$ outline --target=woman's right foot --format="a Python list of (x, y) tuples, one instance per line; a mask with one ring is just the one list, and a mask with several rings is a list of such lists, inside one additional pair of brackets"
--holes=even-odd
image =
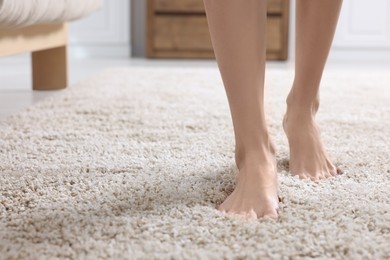
[(217, 209), (228, 214), (235, 214), (252, 219), (256, 219), (260, 217), (266, 217), (277, 218), (278, 216), (277, 210), (279, 201), (278, 198), (278, 184), (276, 164), (274, 151), (269, 151), (266, 156), (258, 156), (266, 159), (243, 163), (236, 179), (236, 186), (234, 190)]

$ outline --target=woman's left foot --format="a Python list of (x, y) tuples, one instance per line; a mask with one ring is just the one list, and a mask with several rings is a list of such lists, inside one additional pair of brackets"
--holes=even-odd
[(290, 157), (289, 168), (291, 173), (298, 176), (303, 179), (310, 179), (314, 181), (328, 178), (338, 174), (338, 170), (332, 163), (326, 152), (320, 136), (320, 130), (318, 125), (315, 121), (313, 115), (309, 115), (305, 116), (300, 113), (296, 113), (287, 111), (283, 119), (283, 127), (288, 139), (290, 150)]

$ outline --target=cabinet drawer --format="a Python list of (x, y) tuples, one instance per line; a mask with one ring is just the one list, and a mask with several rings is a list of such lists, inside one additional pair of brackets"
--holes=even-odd
[(154, 9), (158, 12), (203, 12), (205, 11), (204, 7), (203, 0), (154, 0)]
[(268, 0), (267, 7), (267, 13), (270, 14), (281, 14), (283, 11), (283, 4), (285, 4), (284, 1), (288, 1), (286, 0)]
[[(162, 50), (213, 50), (208, 28), (206, 16), (176, 15), (174, 16), (158, 15), (155, 20), (154, 35), (155, 35), (153, 45), (155, 49)], [(280, 51), (282, 48), (282, 34), (281, 27), (282, 21), (280, 17), (269, 17), (267, 21), (267, 50), (274, 52)]]
[[(205, 12), (203, 0), (154, 0), (154, 9), (158, 12)], [(268, 0), (268, 4), (267, 11), (269, 13), (282, 13), (282, 5), (284, 0)], [(222, 2), (226, 0), (218, 0)], [(215, 0), (213, 1), (219, 1)]]
[(212, 50), (211, 40), (209, 34), (206, 16), (188, 15), (176, 15), (172, 16), (162, 15), (157, 15), (155, 19), (154, 36), (155, 34), (153, 46), (157, 49), (186, 50)]
[(282, 50), (283, 46), (282, 39), (283, 39), (282, 30), (282, 20), (280, 17), (276, 17), (270, 16), (272, 17), (268, 17), (267, 22), (267, 51), (276, 52), (278, 52)]

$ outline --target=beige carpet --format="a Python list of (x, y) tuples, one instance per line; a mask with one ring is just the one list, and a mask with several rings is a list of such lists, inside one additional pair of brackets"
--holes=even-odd
[(351, 259), (385, 259), (390, 257), (390, 77), (379, 73), (363, 75), (355, 72), (326, 72), (323, 78), (321, 107), (318, 118), (330, 155), (345, 174), (318, 184), (293, 178), (287, 174), (288, 146), (281, 128), (281, 121), (285, 107), (284, 101), (293, 77), (292, 72), (275, 69), (268, 71), (266, 78), (267, 110), (270, 130), (277, 146), (282, 199), (280, 217), (277, 221), (268, 220), (246, 221), (226, 216), (215, 209), (233, 189), (236, 170), (234, 163), (233, 130), (227, 101), (217, 68), (148, 68), (135, 67), (110, 69), (95, 77), (56, 94), (26, 110), (0, 122), (0, 259), (41, 259), (62, 258), (95, 259), (109, 258), (114, 259), (244, 259), (273, 258), (277, 259), (326, 258)]

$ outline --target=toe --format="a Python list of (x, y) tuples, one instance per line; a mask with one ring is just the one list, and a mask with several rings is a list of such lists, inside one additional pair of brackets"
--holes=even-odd
[(323, 178), (321, 176), (317, 176), (317, 177), (314, 176), (310, 178), (311, 181), (316, 182), (320, 182)]
[(326, 177), (327, 173), (322, 173), (318, 175), (317, 180), (322, 180), (326, 179)]
[(257, 215), (255, 211), (253, 209), (247, 212), (240, 212), (240, 215), (244, 217), (246, 218), (244, 219), (257, 219)]
[(332, 161), (327, 160), (327, 168), (328, 170), (333, 176), (337, 174), (337, 168), (330, 162)]
[(264, 212), (263, 215), (264, 218), (269, 218), (276, 219), (278, 216), (276, 210), (268, 210)]
[(304, 180), (308, 178), (306, 175), (307, 174), (301, 173), (296, 175), (299, 177), (297, 178)]
[(324, 179), (324, 180), (329, 178), (333, 176), (331, 172), (327, 171), (325, 171), (322, 175), (322, 179)]
[(314, 182), (319, 180), (320, 179), (316, 176), (308, 175), (306, 179), (304, 180), (313, 181), (314, 181)]
[(326, 173), (325, 176), (326, 180), (327, 178), (331, 178), (333, 175), (334, 177), (334, 175), (330, 173)]
[(226, 213), (226, 209), (224, 208), (220, 205), (215, 208), (223, 213)]
[(227, 210), (225, 211), (226, 215), (230, 215), (231, 216), (236, 215), (236, 212), (232, 210)]
[(253, 209), (249, 211), (247, 215), (249, 217), (247, 218), (253, 219), (257, 219), (257, 214)]
[(333, 167), (329, 169), (330, 174), (333, 176), (337, 175), (337, 168), (333, 166)]
[(277, 203), (276, 205), (270, 206), (267, 207), (262, 210), (262, 212), (258, 212), (259, 214), (257, 215), (265, 217), (277, 218), (278, 216), (277, 211), (278, 207)]

